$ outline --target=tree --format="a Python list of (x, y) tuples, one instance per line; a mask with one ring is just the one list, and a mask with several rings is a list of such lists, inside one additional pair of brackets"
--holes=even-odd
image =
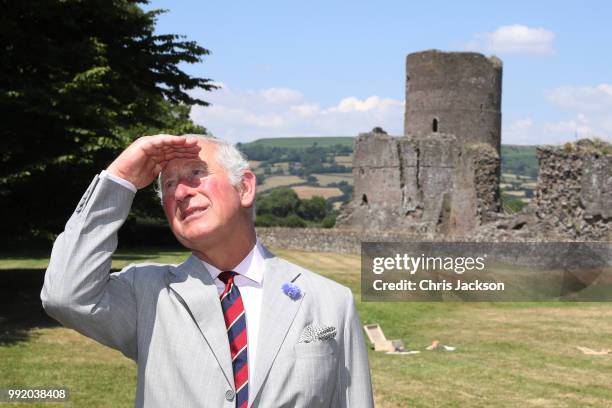
[(130, 140), (149, 129), (202, 130), (195, 127), (186, 114), (189, 104), (207, 105), (205, 101), (191, 95), (186, 91), (196, 88), (208, 90), (215, 88), (208, 79), (189, 76), (178, 67), (180, 63), (197, 63), (210, 51), (176, 34), (158, 35), (154, 33), (156, 18), (163, 10), (143, 11), (138, 5), (149, 3), (145, 0), (0, 0), (0, 106), (3, 122), (0, 133), (0, 207), (5, 215), (3, 233), (12, 237), (47, 236), (59, 231), (91, 177), (105, 167)]
[(314, 221), (321, 221), (327, 216), (326, 202), (324, 198), (319, 196), (315, 196), (309, 199), (302, 199), (297, 210), (298, 215), (305, 220)]
[(277, 188), (257, 199), (256, 207), (258, 216), (268, 214), (283, 218), (288, 216), (290, 214), (294, 214), (300, 204), (300, 200), (294, 190), (289, 187), (284, 187), (280, 188)]
[(306, 180), (306, 183), (309, 185), (314, 186), (318, 186), (319, 184), (317, 177), (312, 175), (309, 175)]

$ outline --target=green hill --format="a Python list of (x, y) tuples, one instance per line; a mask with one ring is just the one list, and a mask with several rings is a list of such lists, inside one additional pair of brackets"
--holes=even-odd
[(501, 149), (502, 161), (502, 173), (511, 173), (524, 176), (527, 176), (534, 179), (537, 177), (538, 169), (538, 164), (536, 154), (537, 145), (502, 145)]
[[(352, 150), (354, 137), (338, 136), (334, 137), (289, 137), (260, 139), (249, 143), (239, 144), (239, 148), (245, 152), (253, 160), (270, 160), (270, 162), (289, 161), (299, 161), (295, 158), (291, 158), (292, 153), (301, 157), (304, 153), (304, 149), (311, 148), (310, 154), (328, 155), (333, 154), (348, 154), (347, 148)], [(502, 161), (502, 173), (510, 173), (535, 179), (537, 177), (538, 167), (535, 145), (502, 145), (501, 149)], [(340, 153), (337, 148), (329, 150), (338, 145), (342, 146)]]
[(315, 144), (320, 147), (327, 147), (337, 145), (348, 146), (352, 148), (354, 139), (354, 137), (348, 136), (337, 136), (333, 137), (295, 137), (269, 138), (259, 139), (253, 142), (242, 144), (246, 146), (251, 145), (258, 145), (274, 147), (295, 148), (304, 148), (312, 146)]

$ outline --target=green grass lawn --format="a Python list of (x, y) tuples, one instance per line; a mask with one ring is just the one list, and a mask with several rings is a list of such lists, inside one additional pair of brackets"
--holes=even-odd
[[(277, 254), (349, 286), (353, 290), (362, 323), (380, 323), (388, 339), (403, 339), (408, 349), (422, 351), (415, 355), (390, 355), (369, 351), (377, 407), (586, 407), (612, 407), (612, 355), (592, 356), (581, 354), (575, 346), (585, 346), (593, 349), (612, 348), (612, 305), (607, 303), (389, 303), (360, 301), (360, 257), (356, 255), (317, 253), (277, 250)], [(136, 375), (135, 364), (118, 353), (99, 345), (71, 330), (55, 326), (32, 324), (20, 331), (4, 322), (0, 336), (0, 386), (68, 386), (71, 391), (71, 402), (61, 406), (129, 407), (133, 405)], [(113, 266), (118, 268), (130, 263), (148, 261), (181, 263), (187, 252), (158, 250), (118, 253)], [(46, 258), (42, 254), (38, 257), (5, 257), (0, 262), (0, 269), (45, 268)], [(457, 348), (454, 352), (424, 350), (434, 339)], [(5, 311), (1, 309), (0, 318), (6, 318)]]

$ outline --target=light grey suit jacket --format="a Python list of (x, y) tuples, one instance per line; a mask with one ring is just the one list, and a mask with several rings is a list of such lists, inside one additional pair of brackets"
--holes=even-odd
[[(117, 233), (129, 213), (134, 193), (110, 180), (96, 177), (81, 200), (63, 232), (56, 240), (41, 295), (45, 311), (61, 323), (121, 352), (138, 363), (138, 381), (135, 403), (136, 407), (234, 407), (234, 383), (227, 335), (216, 286), (201, 262), (193, 255), (180, 265), (150, 264), (130, 265), (119, 272), (110, 274), (111, 257), (117, 246)], [(345, 287), (268, 253), (265, 257), (262, 306), (255, 373), (249, 384), (249, 407), (372, 407), (373, 403), (367, 353), (351, 291)], [(334, 339), (300, 344), (298, 339), (305, 327), (312, 323), (322, 326), (333, 326), (338, 331)], [(304, 294), (299, 300), (292, 300), (281, 291), (282, 284), (294, 280)]]

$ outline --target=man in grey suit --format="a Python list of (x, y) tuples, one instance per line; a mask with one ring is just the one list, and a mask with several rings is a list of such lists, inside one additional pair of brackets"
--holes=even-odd
[[(265, 249), (256, 237), (253, 220), (256, 179), (241, 154), (230, 143), (206, 137), (158, 135), (138, 139), (92, 182), (54, 245), (41, 296), (46, 311), (63, 324), (123, 353), (138, 363), (138, 381), (135, 405), (139, 407), (312, 407), (373, 407), (373, 402), (367, 353), (351, 291), (345, 287), (275, 256)], [(180, 265), (152, 264), (131, 265), (116, 273), (110, 273), (111, 257), (117, 246), (117, 232), (127, 217), (136, 191), (157, 179), (159, 184), (163, 207), (171, 229), (178, 240), (193, 253)], [(243, 318), (243, 327), (239, 333), (234, 329)]]

